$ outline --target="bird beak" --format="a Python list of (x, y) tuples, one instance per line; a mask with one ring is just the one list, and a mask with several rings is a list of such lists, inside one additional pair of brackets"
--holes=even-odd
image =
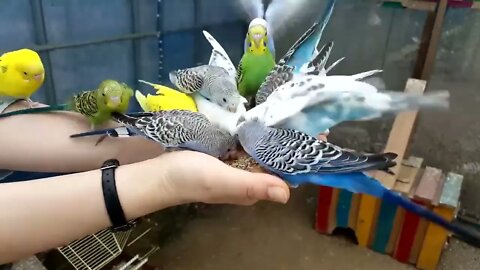
[(256, 33), (257, 34), (253, 34), (252, 37), (253, 40), (255, 45), (257, 48), (260, 47), (260, 44), (264, 36), (262, 34)]
[(38, 82), (42, 82), (41, 81), (43, 78), (43, 74), (37, 74), (33, 76), (33, 79)]
[(121, 102), (121, 98), (119, 97), (110, 97), (108, 100), (107, 106), (112, 109), (116, 108)]
[(227, 108), (229, 112), (235, 113), (237, 108), (233, 106), (228, 106), (228, 108)]

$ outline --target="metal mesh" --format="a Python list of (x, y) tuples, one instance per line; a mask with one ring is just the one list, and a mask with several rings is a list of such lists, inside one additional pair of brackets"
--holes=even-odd
[(112, 233), (108, 228), (99, 232), (74, 241), (66, 246), (58, 248), (59, 252), (78, 270), (95, 270), (100, 269), (109, 263), (121, 253), (127, 241), (131, 231)]

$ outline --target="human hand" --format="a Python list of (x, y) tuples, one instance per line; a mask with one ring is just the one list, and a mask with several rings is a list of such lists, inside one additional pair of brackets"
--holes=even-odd
[(156, 159), (165, 169), (165, 181), (174, 194), (178, 194), (184, 202), (201, 202), (215, 204), (228, 204), (251, 205), (260, 200), (268, 200), (282, 203), (286, 203), (289, 198), (289, 189), (286, 183), (279, 178), (268, 174), (260, 173), (254, 173), (234, 168), (225, 164), (217, 159), (208, 155), (197, 152), (187, 151), (178, 151), (163, 154)]

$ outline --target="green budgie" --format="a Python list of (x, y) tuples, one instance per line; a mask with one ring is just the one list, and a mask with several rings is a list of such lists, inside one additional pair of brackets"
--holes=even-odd
[(273, 41), (270, 41), (267, 31), (268, 26), (266, 21), (260, 18), (256, 18), (250, 23), (248, 32), (246, 38), (245, 50), (237, 69), (237, 83), (240, 94), (250, 100), (250, 106), (254, 105), (254, 98), (260, 86), (268, 75), (275, 65), (275, 58), (271, 48), (268, 44), (273, 44)]
[(74, 111), (86, 116), (89, 120), (93, 129), (111, 119), (111, 114), (114, 112), (125, 113), (128, 109), (129, 101), (133, 94), (133, 90), (124, 83), (122, 83), (112, 80), (103, 80), (97, 89), (89, 91), (82, 92), (71, 97), (68, 103), (64, 104), (45, 107), (26, 109), (7, 113), (0, 115), (0, 118), (16, 115), (47, 112), (56, 111)]

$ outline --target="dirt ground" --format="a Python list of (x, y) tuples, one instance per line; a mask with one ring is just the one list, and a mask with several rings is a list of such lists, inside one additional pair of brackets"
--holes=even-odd
[[(168, 244), (152, 256), (149, 264), (157, 266), (164, 270), (182, 270), (253, 269), (274, 270), (329, 269), (344, 270), (357, 269), (387, 269), (391, 270), (410, 269), (416, 268), (399, 263), (390, 257), (376, 253), (368, 249), (357, 246), (351, 240), (344, 236), (327, 236), (319, 234), (313, 229), (316, 198), (316, 189), (312, 186), (306, 186), (292, 191), (291, 198), (286, 206), (267, 202), (263, 202), (251, 207), (225, 206), (216, 206), (204, 210), (200, 217), (193, 220), (185, 227), (179, 237)], [(439, 269), (459, 269), (466, 270), (480, 269), (480, 251), (470, 247), (453, 239), (447, 249), (442, 258)]]

